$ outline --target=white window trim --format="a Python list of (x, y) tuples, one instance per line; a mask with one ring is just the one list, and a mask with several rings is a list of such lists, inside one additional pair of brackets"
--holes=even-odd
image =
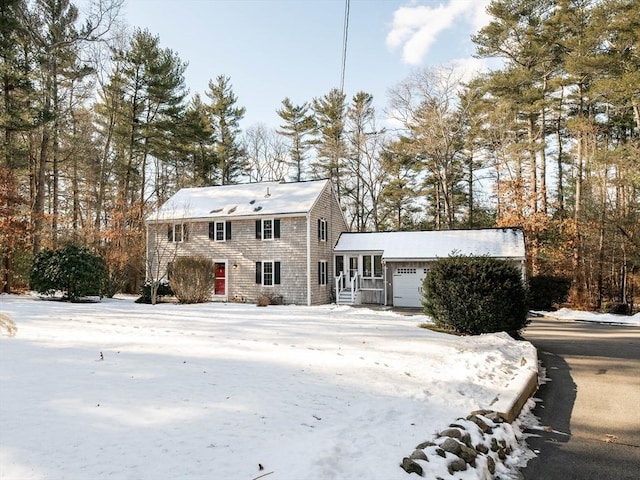
[(325, 242), (329, 241), (328, 240), (328, 223), (326, 219), (322, 218), (320, 220), (320, 232), (319, 237), (320, 235), (320, 241)]
[[(273, 241), (275, 237), (274, 235), (275, 231), (275, 219), (273, 218), (268, 218), (266, 219), (262, 219), (261, 222), (261, 240), (264, 241)], [(265, 222), (271, 222), (271, 226), (270, 230), (271, 234), (270, 238), (265, 238)]]
[[(262, 261), (261, 264), (262, 273), (261, 271), (262, 283), (262, 287), (264, 287), (271, 288), (275, 286), (275, 265), (276, 261), (272, 260), (268, 260), (266, 261)], [(271, 284), (265, 284), (265, 280), (266, 276), (265, 271), (265, 266), (268, 264), (272, 265), (271, 266)]]
[[(184, 223), (179, 223), (177, 224), (171, 224), (172, 232), (172, 237), (170, 241), (170, 243), (183, 243), (184, 241), (184, 234), (185, 232)], [(180, 234), (180, 240), (176, 240), (176, 233), (179, 228)]]
[[(383, 279), (384, 275), (384, 269), (381, 269), (381, 273), (379, 277), (375, 275), (375, 257), (381, 257), (381, 263), (382, 261), (382, 254), (367, 254), (362, 256), (362, 260), (361, 264), (362, 272), (362, 278), (371, 279)], [(365, 270), (364, 272), (365, 264), (365, 260), (366, 256), (370, 258), (371, 273), (369, 276), (365, 275)]]
[(319, 260), (319, 264), (320, 270), (319, 274), (320, 280), (319, 285), (322, 286), (326, 286), (328, 281), (328, 261), (326, 260)]
[[(214, 239), (212, 239), (216, 242), (225, 242), (226, 240), (226, 222), (224, 221), (215, 221), (214, 224)], [(218, 225), (221, 224), (222, 226), (222, 239), (218, 239)]]

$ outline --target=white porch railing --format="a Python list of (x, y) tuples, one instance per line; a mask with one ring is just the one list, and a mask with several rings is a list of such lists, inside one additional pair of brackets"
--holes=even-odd
[(351, 302), (354, 303), (356, 294), (360, 287), (359, 275), (357, 274), (352, 277), (350, 282), (351, 292)]
[(343, 289), (343, 285), (344, 273), (340, 273), (340, 275), (336, 277), (335, 278), (335, 283), (336, 299), (336, 303), (339, 303), (339, 296)]
[[(360, 276), (356, 274), (349, 279), (349, 284), (350, 299), (352, 304), (355, 302), (357, 293), (360, 289)], [(345, 283), (346, 277), (343, 272), (339, 276), (335, 277), (336, 295), (336, 303), (339, 304), (340, 302), (341, 293), (346, 290)]]

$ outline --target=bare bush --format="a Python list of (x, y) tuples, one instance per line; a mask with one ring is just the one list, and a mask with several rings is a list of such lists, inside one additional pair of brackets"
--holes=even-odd
[(259, 295), (256, 301), (256, 305), (259, 306), (267, 306), (271, 304), (271, 300), (270, 297), (264, 294), (260, 294), (262, 295)]
[(16, 336), (17, 328), (11, 316), (8, 313), (0, 312), (0, 334), (4, 332), (10, 337)]
[(199, 256), (197, 257), (179, 257), (175, 260), (169, 280), (173, 293), (180, 303), (202, 303), (210, 300), (215, 283), (215, 274), (214, 263), (206, 257)]
[(283, 305), (283, 299), (281, 295), (276, 294), (272, 292), (262, 292), (258, 297), (256, 301), (257, 306), (279, 305)]

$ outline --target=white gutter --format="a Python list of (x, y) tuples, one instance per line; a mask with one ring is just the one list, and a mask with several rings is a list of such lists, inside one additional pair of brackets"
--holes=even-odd
[(311, 231), (310, 212), (306, 214), (307, 222), (307, 243), (306, 247), (307, 267), (307, 302), (307, 306), (311, 306), (311, 276), (310, 272), (311, 270)]
[(148, 222), (145, 226), (146, 233), (145, 234), (145, 283), (149, 278), (149, 227)]
[(388, 296), (387, 287), (387, 275), (388, 265), (385, 261), (385, 263), (383, 267), (383, 287), (384, 303), (383, 301), (384, 306), (387, 306), (387, 300)]

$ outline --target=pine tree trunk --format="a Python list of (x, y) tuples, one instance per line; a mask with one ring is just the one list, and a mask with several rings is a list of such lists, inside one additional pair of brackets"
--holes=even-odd
[(32, 211), (33, 239), (32, 251), (34, 255), (38, 255), (42, 248), (44, 217), (45, 194), (46, 182), (46, 166), (50, 140), (48, 128), (44, 125), (40, 145), (40, 153), (35, 163), (34, 188), (34, 198)]
[(539, 194), (542, 212), (546, 215), (548, 211), (546, 180), (546, 156), (545, 147), (546, 117), (546, 112), (544, 108), (542, 108), (541, 113), (539, 136), (542, 140), (542, 144), (540, 150), (540, 187)]
[(563, 142), (561, 125), (563, 112), (564, 87), (560, 87), (560, 96), (558, 108), (558, 116), (556, 120), (556, 141), (558, 150), (557, 161), (557, 178), (558, 176), (557, 185), (557, 209), (562, 213), (565, 209), (563, 173), (563, 166), (562, 162), (563, 158)]
[(574, 219), (573, 262), (573, 269), (574, 275), (573, 284), (576, 296), (575, 301), (578, 306), (583, 306), (586, 298), (585, 272), (582, 263), (582, 252), (581, 217), (583, 168), (584, 164), (584, 145), (585, 141), (583, 133), (579, 133), (576, 172), (576, 178), (574, 208)]
[(530, 205), (531, 213), (534, 214), (538, 212), (538, 198), (537, 175), (537, 155), (535, 145), (536, 141), (534, 131), (535, 125), (534, 120), (532, 115), (530, 115), (528, 121), (529, 150), (530, 170)]

